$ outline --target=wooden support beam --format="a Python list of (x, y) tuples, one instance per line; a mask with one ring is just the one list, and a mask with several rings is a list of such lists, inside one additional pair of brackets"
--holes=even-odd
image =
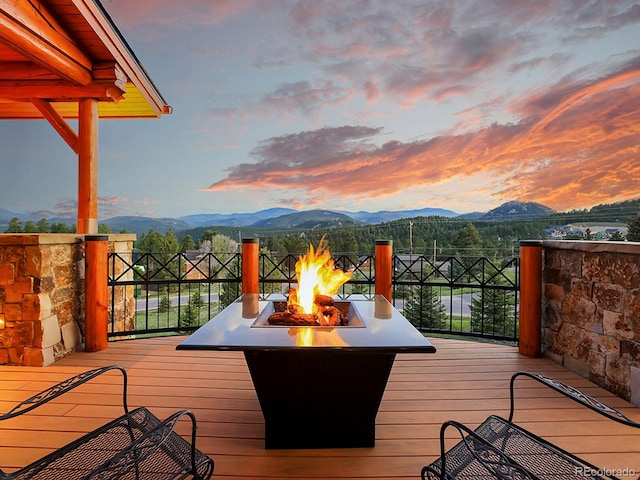
[(59, 77), (43, 67), (30, 61), (0, 61), (0, 70), (2, 73), (2, 79), (7, 80), (52, 80), (59, 79)]
[(81, 85), (88, 85), (92, 80), (92, 64), (90, 59), (72, 39), (40, 1), (22, 1), (0, 0), (0, 41), (50, 71)]
[(57, 102), (79, 101), (84, 98), (92, 98), (104, 102), (117, 102), (123, 99), (126, 91), (125, 86), (121, 86), (111, 81), (95, 81), (88, 85), (84, 86), (74, 85), (62, 80), (6, 81), (0, 80), (0, 97), (17, 101), (29, 101), (33, 98), (38, 98)]
[(95, 352), (107, 349), (108, 343), (108, 235), (86, 235), (85, 240), (85, 351), (90, 352)]
[(33, 104), (43, 115), (66, 142), (77, 155), (78, 153), (78, 137), (70, 126), (58, 113), (51, 105), (51, 104), (43, 100), (35, 98), (31, 100)]
[(79, 149), (78, 158), (78, 207), (77, 234), (98, 234), (98, 195), (97, 191), (98, 185), (98, 102), (93, 99), (84, 99), (79, 104), (79, 126), (78, 145)]

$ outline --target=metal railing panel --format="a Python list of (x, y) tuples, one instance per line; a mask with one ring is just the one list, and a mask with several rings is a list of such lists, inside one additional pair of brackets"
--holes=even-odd
[[(184, 334), (197, 329), (239, 296), (241, 291), (241, 253), (222, 254), (204, 253), (193, 259), (184, 254), (164, 255), (146, 253), (135, 256), (110, 253), (109, 258), (109, 284), (111, 296), (110, 314), (111, 320), (109, 336), (113, 338), (137, 335)], [(479, 337), (503, 341), (518, 341), (519, 274), (519, 261), (517, 257), (498, 260), (481, 257), (429, 257), (421, 255), (393, 255), (393, 304), (419, 330), (426, 333)], [(259, 254), (259, 276), (260, 294), (264, 297), (274, 292), (285, 293), (296, 283), (295, 266), (298, 256), (290, 254), (279, 256)], [(372, 297), (375, 290), (375, 255), (358, 256), (337, 255), (333, 258), (338, 268), (354, 271), (351, 278), (337, 293), (344, 298), (357, 293)]]

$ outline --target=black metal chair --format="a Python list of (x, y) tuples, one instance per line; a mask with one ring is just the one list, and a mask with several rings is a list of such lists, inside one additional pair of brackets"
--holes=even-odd
[[(130, 411), (127, 405), (127, 375), (125, 369), (119, 366), (109, 366), (88, 371), (67, 379), (22, 402), (7, 413), (0, 416), (0, 421), (20, 416), (111, 370), (119, 370), (123, 376), (123, 414), (114, 420), (30, 464), (12, 473), (0, 472), (0, 479), (66, 480), (83, 479), (132, 479), (139, 480), (184, 479), (189, 478), (203, 480), (211, 478), (214, 468), (213, 460), (196, 449), (196, 418), (189, 410), (178, 411), (161, 421), (146, 408), (142, 407)], [(191, 444), (173, 430), (181, 418), (191, 419)]]
[[(487, 479), (567, 480), (576, 479), (617, 479), (600, 468), (583, 460), (575, 455), (524, 429), (513, 422), (515, 406), (514, 397), (514, 381), (521, 376), (531, 378), (600, 414), (615, 421), (631, 427), (640, 428), (640, 423), (633, 421), (619, 411), (572, 387), (546, 376), (527, 372), (517, 372), (510, 379), (510, 414), (508, 420), (495, 415), (490, 416), (474, 430), (456, 421), (448, 421), (442, 425), (440, 433), (441, 456), (435, 461), (422, 469), (421, 475), (423, 480), (466, 479), (474, 480)], [(450, 428), (457, 430), (461, 438), (459, 442), (447, 451), (445, 444), (445, 432)]]

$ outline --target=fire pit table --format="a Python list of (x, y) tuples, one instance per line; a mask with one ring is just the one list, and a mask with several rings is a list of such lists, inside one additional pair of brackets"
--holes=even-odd
[(326, 448), (371, 447), (375, 446), (375, 420), (396, 353), (435, 353), (435, 347), (426, 339), (382, 296), (375, 296), (372, 300), (358, 294), (335, 303), (348, 302), (348, 325), (329, 327), (316, 326), (294, 327), (268, 324), (268, 318), (278, 302), (287, 301), (283, 295), (271, 295), (267, 300), (259, 300), (257, 295), (245, 294), (177, 346), (177, 350), (243, 350), (265, 420), (265, 447), (269, 449), (286, 448)]

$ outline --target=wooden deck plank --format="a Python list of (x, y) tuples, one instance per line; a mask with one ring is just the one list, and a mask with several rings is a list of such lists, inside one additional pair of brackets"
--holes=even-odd
[[(533, 371), (560, 379), (623, 410), (628, 416), (640, 421), (640, 410), (549, 360), (523, 357), (513, 347), (459, 340), (432, 339), (439, 351), (434, 355), (403, 354), (397, 356), (377, 417), (376, 444), (374, 448), (298, 450), (264, 450), (264, 420), (243, 355), (238, 352), (175, 351), (181, 336), (111, 342), (107, 350), (93, 353), (76, 353), (49, 367), (0, 367), (0, 409), (5, 411), (23, 399), (74, 374), (99, 366), (119, 364), (127, 369), (130, 384), (129, 403), (132, 407), (145, 405), (162, 418), (181, 408), (191, 409), (198, 417), (198, 447), (216, 459), (215, 478), (252, 480), (283, 479), (291, 480), (322, 479), (398, 480), (419, 478), (420, 469), (439, 454), (439, 427), (444, 420), (455, 419), (474, 427), (490, 414), (509, 415), (509, 377), (517, 370)], [(530, 430), (602, 467), (635, 473), (619, 478), (636, 479), (640, 474), (640, 432), (606, 420), (530, 380), (522, 379), (518, 387), (516, 420)], [(0, 465), (10, 470), (35, 459), (120, 414), (120, 377), (115, 372), (98, 379), (22, 418), (4, 422), (0, 442)], [(178, 431), (186, 434), (188, 425), (180, 425)]]

